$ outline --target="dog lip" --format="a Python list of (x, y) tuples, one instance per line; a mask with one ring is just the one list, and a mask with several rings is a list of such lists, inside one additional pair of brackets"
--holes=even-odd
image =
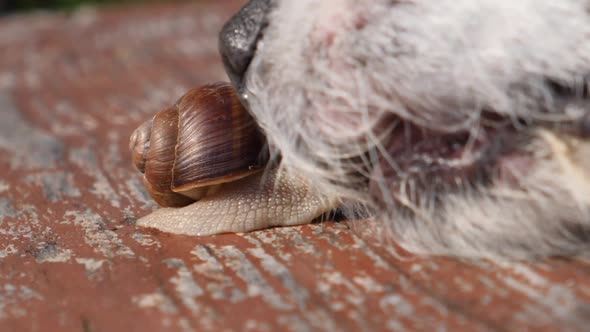
[(461, 189), (468, 185), (483, 184), (488, 182), (497, 170), (497, 163), (505, 156), (519, 151), (520, 141), (519, 136), (527, 134), (507, 125), (496, 127), (483, 127), (476, 132), (460, 132), (451, 134), (432, 131), (406, 122), (397, 129), (384, 144), (387, 148), (386, 154), (392, 156), (390, 159), (380, 158), (378, 170), (370, 180), (370, 192), (378, 189), (377, 183), (382, 182), (384, 177), (390, 185), (388, 190), (392, 192), (399, 191), (406, 181), (411, 182), (415, 190), (426, 192), (451, 191), (455, 188)]
[(584, 138), (590, 138), (590, 113), (586, 113), (582, 118), (580, 122), (579, 128), (580, 136)]

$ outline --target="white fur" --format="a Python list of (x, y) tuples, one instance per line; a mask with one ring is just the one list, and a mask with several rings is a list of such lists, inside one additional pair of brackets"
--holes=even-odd
[(335, 197), (356, 212), (362, 207), (386, 224), (395, 240), (409, 250), (421, 253), (469, 256), (504, 256), (525, 257), (575, 253), (588, 248), (582, 233), (590, 224), (590, 141), (531, 126), (524, 129), (531, 138), (523, 150), (529, 151), (534, 163), (515, 185), (498, 179), (490, 185), (446, 193), (441, 206), (434, 209), (427, 204), (415, 205), (409, 194), (388, 192), (387, 183), (380, 183), (383, 196), (393, 195), (416, 213), (408, 219), (390, 204), (376, 205), (367, 188), (369, 182), (388, 181), (378, 171), (383, 162), (396, 169), (396, 156), (387, 154), (383, 143), (398, 123), (387, 118), (393, 115), (427, 129), (449, 133), (468, 131), (475, 136), (483, 109), (526, 122), (576, 120), (589, 112), (588, 102), (581, 107), (564, 107), (555, 100), (546, 82), (550, 80), (574, 88), (581, 86), (590, 73), (590, 0), (584, 0), (316, 0), (277, 0), (246, 77), (247, 95), (251, 110), (264, 130), (274, 151), (281, 154), (283, 169), (305, 175), (327, 196)]

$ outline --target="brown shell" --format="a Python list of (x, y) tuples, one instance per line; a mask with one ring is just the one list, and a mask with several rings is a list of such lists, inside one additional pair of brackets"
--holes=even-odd
[(134, 131), (130, 139), (130, 143), (129, 147), (132, 152), (132, 156), (133, 162), (137, 169), (143, 173), (145, 170), (145, 165), (147, 157), (147, 153), (149, 152), (151, 131), (152, 127), (153, 119), (152, 119), (145, 122)]
[(261, 169), (266, 161), (262, 152), (265, 145), (264, 140), (254, 120), (240, 102), (233, 88), (228, 83), (218, 83), (191, 90), (178, 100), (175, 106), (161, 111), (151, 120), (140, 126), (132, 135), (130, 145), (135, 166), (145, 174), (144, 181), (152, 197), (162, 206), (185, 206), (204, 196), (212, 186), (244, 177)]
[(230, 84), (218, 84), (205, 86), (188, 92), (177, 102), (176, 106), (179, 111), (179, 118), (178, 143), (176, 154), (176, 161), (173, 172), (174, 173), (173, 190), (178, 191), (229, 181), (246, 176), (261, 167), (260, 153), (264, 145), (263, 139), (254, 120), (241, 104), (236, 94)]

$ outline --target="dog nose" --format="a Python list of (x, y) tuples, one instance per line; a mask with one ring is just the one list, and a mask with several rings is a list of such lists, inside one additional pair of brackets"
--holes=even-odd
[(267, 23), (267, 15), (271, 6), (271, 0), (251, 0), (234, 16), (223, 26), (219, 36), (219, 49), (226, 72), (232, 83), (238, 90), (242, 90), (243, 81), (243, 77), (246, 72), (255, 52), (257, 42), (261, 36), (263, 30)]

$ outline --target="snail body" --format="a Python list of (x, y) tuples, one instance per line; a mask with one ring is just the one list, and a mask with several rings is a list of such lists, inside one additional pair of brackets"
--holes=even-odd
[(135, 130), (130, 139), (130, 148), (135, 166), (143, 175), (143, 182), (151, 196), (159, 205), (165, 208), (139, 220), (138, 225), (155, 228), (172, 233), (204, 235), (228, 232), (243, 232), (278, 225), (291, 225), (307, 223), (333, 208), (334, 203), (315, 194), (303, 179), (293, 176), (279, 176), (276, 170), (262, 173), (268, 161), (264, 138), (253, 118), (242, 105), (230, 83), (215, 83), (191, 90), (178, 100), (174, 106), (162, 110)]

